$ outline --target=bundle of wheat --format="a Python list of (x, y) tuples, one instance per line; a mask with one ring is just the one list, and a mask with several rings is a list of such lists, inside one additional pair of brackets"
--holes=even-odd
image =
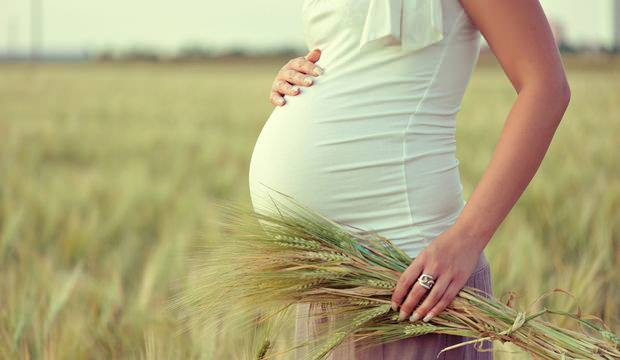
[[(232, 299), (250, 311), (258, 306), (279, 314), (297, 304), (308, 303), (324, 305), (325, 313), (316, 315), (335, 319), (316, 338), (294, 347), (308, 346), (309, 359), (323, 359), (332, 349), (349, 337), (371, 345), (431, 333), (453, 334), (472, 338), (476, 341), (493, 340), (512, 343), (538, 359), (620, 359), (620, 339), (601, 321), (586, 319), (583, 315), (545, 309), (530, 313), (519, 311), (506, 303), (471, 288), (463, 288), (448, 308), (428, 322), (398, 322), (398, 314), (390, 308), (390, 296), (399, 276), (413, 260), (388, 240), (376, 234), (337, 223), (302, 205), (290, 197), (281, 193), (279, 198), (272, 197), (272, 206), (262, 209), (255, 209), (233, 204), (222, 205), (228, 237), (209, 245), (207, 258), (195, 273), (201, 286), (180, 298), (179, 303), (198, 305), (199, 310), (214, 315), (225, 314)], [(558, 326), (543, 317), (546, 313), (570, 317), (582, 325), (582, 331), (569, 330)], [(259, 356), (263, 359), (277, 357), (275, 351), (270, 352), (270, 344), (260, 347)]]

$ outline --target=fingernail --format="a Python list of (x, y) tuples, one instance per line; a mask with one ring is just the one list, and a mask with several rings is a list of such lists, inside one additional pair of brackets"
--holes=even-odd
[(311, 77), (305, 77), (304, 79), (304, 83), (308, 85), (311, 85), (313, 82), (313, 78)]
[(284, 105), (285, 102), (284, 99), (281, 98), (277, 100), (277, 103), (280, 105)]
[(407, 314), (402, 310), (401, 309), (399, 316), (398, 321), (403, 321), (407, 318)]
[(423, 321), (426, 322), (430, 321), (434, 315), (432, 313), (428, 313), (424, 318)]
[(316, 66), (314, 70), (315, 74), (318, 76), (323, 75), (324, 73), (324, 69), (320, 68), (322, 67)]
[(298, 93), (300, 89), (298, 86), (292, 86), (291, 90), (295, 93)]
[(414, 312), (409, 319), (411, 322), (415, 322), (419, 320), (420, 319), (420, 315), (416, 312)]
[(398, 305), (394, 302), (392, 302), (391, 305), (391, 307), (393, 311), (397, 311), (398, 307)]

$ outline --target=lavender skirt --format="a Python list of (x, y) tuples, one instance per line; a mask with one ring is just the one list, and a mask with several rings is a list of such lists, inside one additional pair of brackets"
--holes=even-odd
[[(493, 360), (492, 345), (489, 341), (466, 345), (444, 352), (438, 357), (439, 352), (446, 347), (472, 339), (460, 336), (437, 334), (429, 334), (370, 347), (366, 346), (362, 348), (361, 344), (350, 341), (346, 341), (331, 352), (327, 359), (332, 360), (433, 360), (437, 359), (450, 360)], [(311, 340), (312, 334), (316, 334), (316, 328), (317, 324), (307, 320), (315, 309), (307, 304), (302, 304), (297, 306), (297, 318), (295, 330), (295, 341)], [(492, 296), (492, 287), (489, 263), (483, 254), (482, 254), (474, 271), (465, 286), (475, 287)], [(301, 349), (295, 358), (302, 359), (304, 354)]]

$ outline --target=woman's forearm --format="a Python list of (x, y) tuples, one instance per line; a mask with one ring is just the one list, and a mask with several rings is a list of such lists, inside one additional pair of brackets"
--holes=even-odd
[(509, 114), (491, 160), (488, 166), (456, 222), (454, 227), (466, 242), (482, 251), (521, 195), (535, 174), (542, 161), (569, 102), (570, 94), (568, 85), (560, 80), (557, 85), (523, 86), (516, 101)]
[[(399, 279), (392, 296), (393, 307), (402, 309), (399, 318), (404, 319), (415, 309), (410, 321), (422, 318), (427, 321), (444, 310), (467, 282), (475, 268), (482, 251), (536, 173), (569, 102), (569, 90), (559, 52), (550, 27), (538, 0), (458, 0), (486, 40), (513, 86), (519, 94), (509, 114), (492, 158), (481, 179), (455, 223), (435, 238), (412, 262)], [(422, 286), (414, 285), (422, 273), (433, 275), (438, 280), (428, 294)]]

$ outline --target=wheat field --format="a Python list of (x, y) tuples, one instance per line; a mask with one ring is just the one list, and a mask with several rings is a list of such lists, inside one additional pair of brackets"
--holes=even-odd
[[(201, 243), (224, 240), (211, 220), (219, 216), (214, 204), (221, 199), (248, 202), (247, 171), (254, 142), (272, 107), (266, 100), (270, 82), (284, 59), (186, 63), (116, 63), (0, 64), (0, 359), (242, 359), (249, 337), (216, 336), (182, 318), (183, 309), (171, 309), (170, 300), (187, 283), (191, 260), (200, 258)], [(543, 303), (549, 307), (577, 310), (600, 316), (620, 333), (620, 102), (620, 60), (582, 61), (567, 59), (567, 69), (573, 95), (570, 106), (538, 173), (488, 247), (496, 296), (512, 290), (519, 294), (518, 303), (524, 307), (552, 288), (568, 289), (575, 296), (554, 296)], [(458, 117), (458, 157), (467, 198), (487, 165), (515, 93), (494, 61), (482, 62), (476, 69)], [(513, 348), (497, 346), (497, 359), (528, 359)]]

